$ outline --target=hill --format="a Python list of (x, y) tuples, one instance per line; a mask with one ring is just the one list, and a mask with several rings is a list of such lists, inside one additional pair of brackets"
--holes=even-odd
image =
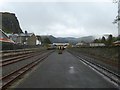
[(78, 41), (81, 42), (82, 41), (87, 42), (91, 42), (96, 38), (93, 36), (86, 36), (84, 37), (78, 38)]
[(48, 39), (53, 43), (68, 43), (75, 44), (82, 41), (87, 42), (91, 42), (96, 38), (93, 36), (87, 36), (78, 38), (70, 37), (55, 37), (51, 35), (44, 35), (46, 36), (41, 36), (41, 38), (42, 40), (46, 38), (50, 38)]
[(23, 33), (23, 32), (20, 27), (19, 22), (17, 18), (14, 13), (2, 12), (0, 12), (0, 13), (2, 16), (2, 30), (6, 33)]

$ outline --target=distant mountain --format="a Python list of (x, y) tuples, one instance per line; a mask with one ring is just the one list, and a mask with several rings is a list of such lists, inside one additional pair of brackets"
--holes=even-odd
[(41, 36), (42, 40), (46, 38), (46, 37), (50, 39), (49, 40), (53, 43), (68, 43), (75, 44), (82, 41), (87, 42), (91, 42), (96, 38), (93, 36), (87, 36), (78, 38), (70, 37), (63, 37), (65, 38), (61, 37), (57, 37), (57, 38), (51, 35), (47, 35), (45, 36)]
[(91, 42), (96, 38), (93, 36), (88, 36), (79, 38), (78, 39), (79, 42), (83, 41), (86, 42)]
[(61, 38), (61, 41), (63, 38), (63, 40), (68, 42), (72, 44), (75, 44), (82, 41), (88, 43), (86, 42), (91, 42), (96, 38), (93, 36), (84, 36), (86, 37), (75, 38), (73, 37)]
[(19, 22), (17, 18), (14, 13), (2, 12), (0, 12), (0, 15), (2, 15), (2, 28), (1, 29), (6, 33), (18, 33), (16, 34), (20, 33), (24, 33), (23, 32), (20, 27)]

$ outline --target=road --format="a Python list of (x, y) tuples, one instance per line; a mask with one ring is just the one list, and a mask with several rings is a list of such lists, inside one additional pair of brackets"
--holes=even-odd
[(103, 78), (103, 77), (87, 66), (85, 65), (78, 59), (66, 51), (63, 52), (63, 54), (58, 54), (57, 50), (56, 52), (53, 53), (40, 64), (39, 65), (34, 71), (29, 74), (29, 75), (19, 82), (19, 84), (14, 87), (17, 88), (114, 88), (114, 85), (109, 82)]

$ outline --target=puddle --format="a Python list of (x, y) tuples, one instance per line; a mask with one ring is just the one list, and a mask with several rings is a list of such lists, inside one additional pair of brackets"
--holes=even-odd
[(75, 72), (75, 70), (73, 66), (69, 67), (69, 72), (70, 74), (74, 74)]

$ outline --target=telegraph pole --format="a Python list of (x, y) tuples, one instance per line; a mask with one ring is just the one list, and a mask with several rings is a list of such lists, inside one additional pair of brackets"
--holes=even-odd
[[(118, 37), (120, 39), (120, 0), (118, 0)], [(118, 58), (120, 58), (120, 53), (119, 53), (120, 52), (120, 47), (118, 47)], [(119, 67), (120, 64), (120, 60), (118, 59), (118, 67)], [(120, 71), (117, 72), (120, 73)], [(118, 68), (118, 69), (120, 69)]]
[[(113, 2), (118, 4), (118, 14), (115, 20), (113, 21), (118, 24), (118, 38), (120, 38), (120, 0), (114, 0), (115, 2)], [(119, 59), (120, 58), (120, 53), (119, 52), (120, 52), (120, 47), (118, 45), (117, 50), (118, 50), (118, 67), (119, 67), (120, 64), (120, 60)], [(120, 71), (118, 70), (118, 73), (120, 73)], [(119, 68), (118, 68), (119, 69)]]
[(113, 0), (113, 3), (117, 3), (118, 5), (118, 16), (117, 14), (116, 18), (113, 23), (115, 24), (116, 22), (118, 26), (118, 37), (120, 37), (120, 0)]
[(118, 0), (118, 37), (120, 37), (120, 0)]

